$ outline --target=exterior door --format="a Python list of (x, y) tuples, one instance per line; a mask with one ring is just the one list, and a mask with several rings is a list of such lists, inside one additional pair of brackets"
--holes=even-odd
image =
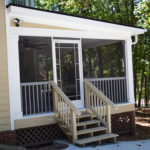
[(53, 67), (54, 81), (63, 91), (74, 104), (79, 108), (83, 108), (84, 104), (83, 89), (83, 73), (82, 62), (82, 58), (81, 41), (79, 40), (71, 40), (53, 39), (53, 46), (52, 50), (53, 54)]

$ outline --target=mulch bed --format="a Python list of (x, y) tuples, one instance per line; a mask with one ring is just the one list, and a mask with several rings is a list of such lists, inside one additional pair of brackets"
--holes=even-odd
[(26, 149), (28, 150), (62, 150), (68, 147), (68, 145), (63, 143), (57, 142), (53, 142), (52, 144), (40, 145), (39, 145), (32, 147)]

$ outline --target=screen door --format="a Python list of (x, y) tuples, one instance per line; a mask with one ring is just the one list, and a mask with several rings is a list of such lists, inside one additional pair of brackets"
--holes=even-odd
[(69, 40), (53, 39), (53, 61), (54, 77), (54, 81), (62, 90), (74, 104), (78, 107), (84, 107), (82, 106), (83, 96), (83, 77), (82, 58), (81, 44), (80, 40)]

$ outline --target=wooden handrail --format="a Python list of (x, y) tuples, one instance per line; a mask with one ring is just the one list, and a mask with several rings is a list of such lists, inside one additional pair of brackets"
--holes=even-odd
[(86, 79), (84, 80), (85, 86), (85, 102), (86, 108), (90, 110), (103, 124), (103, 125), (107, 127), (107, 132), (110, 133), (111, 133), (111, 107), (113, 108), (117, 108), (115, 104), (106, 96), (99, 90), (89, 81)]
[(106, 96), (99, 90), (89, 81), (86, 79), (84, 79), (84, 81), (95, 93), (99, 96), (108, 104), (113, 108), (117, 108), (117, 105), (116, 105)]
[(71, 108), (75, 113), (77, 115), (81, 115), (81, 111), (77, 109), (79, 108), (75, 107), (75, 106), (71, 101), (65, 94), (54, 82), (55, 81), (50, 81), (50, 85), (52, 85), (52, 86), (59, 94), (63, 99)]
[(62, 125), (68, 128), (69, 130), (72, 134), (72, 141), (74, 144), (77, 139), (77, 135), (76, 120), (76, 115), (81, 115), (81, 110), (80, 112), (71, 101), (59, 87), (52, 81), (50, 81), (50, 86), (51, 84), (53, 92), (54, 110), (56, 120), (61, 121), (61, 125)]

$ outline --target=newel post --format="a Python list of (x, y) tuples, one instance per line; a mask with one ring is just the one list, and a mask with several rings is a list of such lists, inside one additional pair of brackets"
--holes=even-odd
[(75, 143), (75, 142), (77, 139), (77, 131), (76, 120), (76, 116), (75, 112), (71, 109), (71, 113), (70, 111), (71, 115), (70, 114), (71, 118), (71, 127), (72, 137), (72, 141), (74, 145)]
[(56, 119), (58, 116), (58, 95), (54, 88), (52, 89), (53, 95), (53, 107)]
[(111, 110), (110, 105), (107, 104), (107, 132), (110, 133), (111, 133)]
[(85, 106), (87, 109), (88, 103), (88, 89), (86, 83), (84, 81), (85, 89)]

